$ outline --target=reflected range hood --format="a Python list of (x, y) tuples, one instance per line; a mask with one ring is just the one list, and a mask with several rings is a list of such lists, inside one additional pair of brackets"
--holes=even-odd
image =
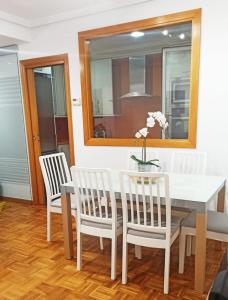
[(130, 91), (127, 93), (121, 96), (120, 99), (130, 98), (135, 97), (149, 97), (153, 96), (147, 93), (146, 92), (146, 75), (145, 60), (145, 56), (137, 56), (133, 57), (129, 57), (129, 87)]
[(131, 92), (127, 93), (120, 97), (120, 99), (135, 97), (152, 97), (152, 95), (148, 94), (144, 92), (144, 93), (136, 91), (135, 92)]

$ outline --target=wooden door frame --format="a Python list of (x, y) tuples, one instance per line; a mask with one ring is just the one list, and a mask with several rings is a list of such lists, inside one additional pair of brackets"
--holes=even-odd
[[(65, 82), (66, 104), (67, 113), (68, 121), (69, 143), (70, 149), (70, 165), (75, 165), (74, 154), (73, 127), (72, 122), (72, 114), (71, 99), (70, 88), (69, 69), (68, 54), (61, 54), (59, 55), (50, 56), (44, 57), (34, 58), (20, 61), (20, 71), (22, 87), (24, 109), (25, 119), (26, 132), (28, 147), (28, 151), (30, 170), (31, 178), (32, 196), (32, 200), (33, 204), (44, 204), (44, 197), (39, 198), (39, 193), (40, 183), (43, 188), (43, 182), (40, 182), (39, 178), (37, 178), (37, 174), (35, 156), (35, 152), (33, 140), (32, 121), (32, 114), (33, 108), (31, 104), (31, 100), (29, 94), (29, 89), (28, 72), (37, 67), (43, 67), (64, 64), (64, 78)], [(41, 194), (43, 193), (41, 190)]]

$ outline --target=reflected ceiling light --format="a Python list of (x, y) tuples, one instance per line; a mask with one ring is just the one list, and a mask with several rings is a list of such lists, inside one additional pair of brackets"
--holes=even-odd
[(166, 29), (162, 31), (162, 34), (165, 36), (167, 36), (169, 32), (168, 31), (167, 29)]
[(183, 40), (185, 39), (185, 34), (183, 33), (182, 32), (179, 36), (180, 39)]
[(144, 32), (136, 31), (134, 33), (133, 31), (130, 35), (133, 37), (140, 37), (144, 36)]

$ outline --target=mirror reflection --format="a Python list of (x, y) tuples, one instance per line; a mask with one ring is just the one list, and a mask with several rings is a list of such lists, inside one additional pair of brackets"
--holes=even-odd
[(161, 129), (156, 125), (150, 132), (150, 138), (157, 139), (188, 139), (188, 133), (189, 107), (190, 97), (191, 44), (192, 38), (192, 27), (191, 23), (185, 23), (161, 28), (128, 33), (93, 39), (89, 41), (90, 67), (93, 112), (94, 132), (94, 138), (132, 138), (137, 130), (144, 126), (148, 112), (153, 111), (160, 111), (164, 113), (169, 124), (166, 134), (162, 134)]

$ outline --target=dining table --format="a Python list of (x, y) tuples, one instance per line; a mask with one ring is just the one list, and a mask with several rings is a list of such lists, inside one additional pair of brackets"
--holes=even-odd
[[(218, 212), (224, 212), (225, 206), (225, 197), (226, 179), (225, 177), (205, 175), (183, 174), (167, 173), (169, 176), (169, 191), (172, 207), (189, 209), (196, 211), (196, 238), (195, 261), (195, 276), (194, 287), (196, 291), (203, 293), (205, 286), (206, 260), (206, 241), (207, 219), (207, 212), (211, 203), (217, 200), (216, 206)], [(69, 182), (61, 185), (61, 193), (62, 215), (64, 238), (64, 247), (66, 259), (71, 259), (73, 256), (73, 237), (72, 230), (71, 207), (70, 195), (75, 193), (74, 182)], [(115, 193), (116, 200), (121, 198), (121, 190), (118, 170), (111, 170), (112, 182), (112, 187)], [(163, 193), (161, 188), (161, 198)]]

